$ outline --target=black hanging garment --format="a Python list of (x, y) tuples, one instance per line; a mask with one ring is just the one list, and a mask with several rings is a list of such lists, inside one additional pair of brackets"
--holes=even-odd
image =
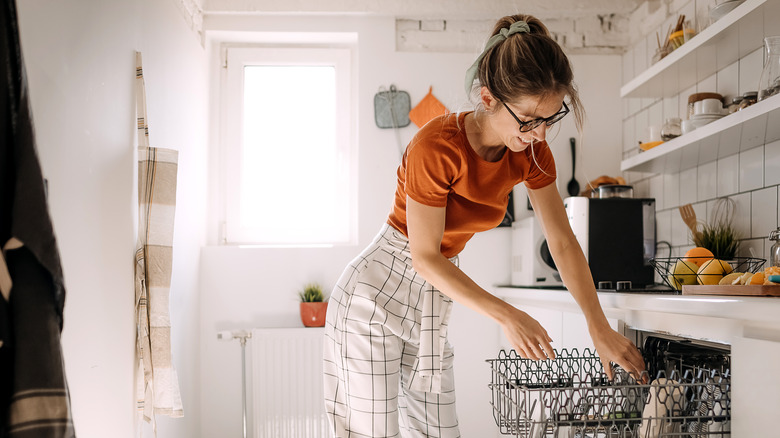
[(62, 328), (65, 290), (59, 255), (46, 200), (45, 186), (36, 152), (34, 132), (25, 71), (20, 45), (15, 0), (3, 0), (0, 9), (0, 333), (0, 437), (27, 438), (66, 438), (75, 437), (71, 415), (70, 400), (64, 370), (60, 338)]

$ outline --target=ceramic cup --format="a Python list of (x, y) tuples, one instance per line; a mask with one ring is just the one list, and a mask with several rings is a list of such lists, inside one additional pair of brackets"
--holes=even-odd
[(711, 98), (698, 101), (694, 103), (694, 114), (722, 114), (723, 110), (722, 102), (720, 100)]
[(662, 140), (661, 135), (661, 126), (659, 125), (652, 125), (647, 127), (647, 135), (648, 137), (647, 142), (653, 142), (660, 141)]

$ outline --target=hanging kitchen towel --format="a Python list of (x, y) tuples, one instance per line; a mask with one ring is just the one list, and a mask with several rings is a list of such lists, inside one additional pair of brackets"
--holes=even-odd
[(447, 114), (448, 110), (432, 93), (432, 86), (431, 86), (428, 93), (409, 113), (409, 119), (419, 127), (423, 126), (432, 119), (440, 115)]
[(63, 438), (75, 437), (60, 339), (63, 322), (65, 288), (59, 253), (47, 204), (45, 186), (38, 158), (24, 64), (19, 39), (15, 0), (3, 0), (0, 6), (0, 93), (0, 293), (0, 417), (0, 436)]
[(145, 420), (152, 423), (156, 434), (155, 414), (173, 417), (182, 417), (183, 413), (177, 374), (171, 360), (171, 324), (169, 310), (169, 300), (172, 269), (172, 249), (177, 177), (178, 152), (170, 149), (149, 147), (149, 133), (146, 115), (145, 95), (141, 53), (136, 53), (136, 86), (138, 147), (138, 200), (139, 204), (138, 237), (135, 256), (135, 306), (137, 322), (137, 355), (139, 369), (137, 387), (137, 408)]

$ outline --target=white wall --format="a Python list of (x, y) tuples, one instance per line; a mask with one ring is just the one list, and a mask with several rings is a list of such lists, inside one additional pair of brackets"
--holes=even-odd
[[(223, 343), (216, 340), (216, 331), (257, 327), (301, 327), (296, 292), (306, 282), (317, 281), (330, 289), (346, 265), (372, 238), (389, 213), (395, 186), (395, 171), (399, 161), (399, 149), (393, 131), (376, 128), (373, 116), (373, 97), (380, 87), (392, 85), (409, 92), (414, 106), (433, 84), (433, 93), (452, 110), (467, 109), (463, 81), (465, 71), (475, 57), (475, 53), (412, 53), (395, 51), (395, 20), (391, 18), (344, 18), (234, 17), (207, 15), (204, 26), (210, 39), (212, 85), (219, 86), (219, 45), (221, 41), (249, 41), (258, 39), (251, 32), (358, 32), (358, 60), (359, 244), (353, 247), (306, 249), (271, 249), (210, 246), (203, 248), (201, 286), (202, 436), (241, 436), (241, 377), (240, 348), (237, 342)], [(574, 56), (572, 61), (590, 121), (585, 136), (585, 153), (579, 152), (577, 177), (581, 184), (602, 174), (617, 175), (621, 109), (619, 100), (620, 56)], [(462, 436), (486, 436), (496, 429), (488, 403), (490, 395), (487, 389), (489, 370), (484, 360), (497, 354), (499, 330), (496, 323), (456, 304), (449, 337), (456, 350), (456, 381)], [(461, 255), (461, 268), (486, 288), (510, 281), (510, 232), (505, 227), (476, 236)], [(564, 191), (571, 174), (569, 138), (574, 135), (573, 118), (568, 117), (552, 145), (559, 171), (559, 188)], [(212, 191), (208, 242), (217, 243), (219, 196)], [(401, 130), (402, 143), (406, 145), (416, 130), (413, 124)], [(211, 177), (218, 172), (218, 151), (211, 150)], [(212, 89), (212, 109), (216, 109), (218, 93)], [(517, 208), (526, 208), (524, 195), (517, 202)], [(212, 134), (212, 141), (218, 145), (218, 136)], [(214, 116), (211, 123), (218, 123), (219, 116)], [(217, 132), (218, 125), (213, 125), (212, 133)]]
[(131, 437), (138, 426), (134, 412), (135, 337), (133, 267), (136, 230), (135, 155), (134, 51), (143, 51), (152, 145), (180, 150), (171, 303), (174, 364), (179, 372), (186, 418), (177, 420), (159, 419), (159, 437), (198, 437), (199, 397), (198, 343), (184, 341), (198, 331), (198, 277), (199, 249), (205, 242), (206, 190), (207, 86), (206, 55), (195, 33), (190, 30), (173, 1), (121, 0), (52, 2), (39, 0), (17, 2), (40, 158), (44, 175), (49, 180), (49, 204), (62, 259), (67, 291), (63, 337), (64, 357), (70, 388), (76, 432), (79, 437)]

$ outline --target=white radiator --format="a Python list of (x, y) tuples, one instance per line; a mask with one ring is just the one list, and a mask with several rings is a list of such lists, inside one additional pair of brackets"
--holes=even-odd
[(252, 331), (252, 385), (254, 438), (325, 438), (329, 436), (324, 407), (322, 369), (322, 348), (324, 328), (291, 328), (289, 329), (256, 329)]

